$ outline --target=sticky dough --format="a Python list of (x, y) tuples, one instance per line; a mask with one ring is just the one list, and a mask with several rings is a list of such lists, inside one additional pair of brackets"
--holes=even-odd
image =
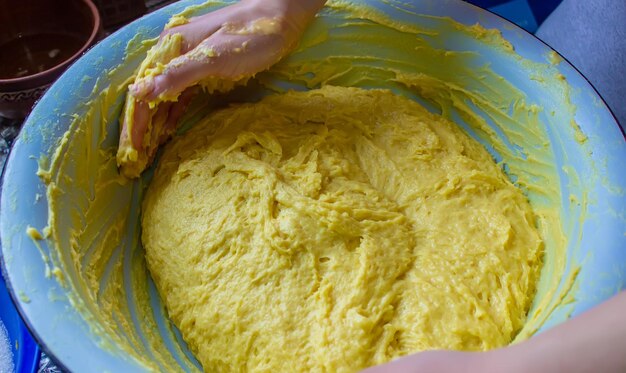
[(171, 318), (206, 371), (354, 371), (417, 351), (434, 349), (485, 350), (507, 345), (521, 328), (534, 295), (541, 264), (542, 242), (534, 226), (534, 216), (524, 195), (509, 180), (485, 150), (453, 123), (390, 91), (326, 86), (319, 90), (270, 96), (257, 103), (240, 105), (215, 112), (166, 147), (144, 201), (142, 225), (147, 264)]

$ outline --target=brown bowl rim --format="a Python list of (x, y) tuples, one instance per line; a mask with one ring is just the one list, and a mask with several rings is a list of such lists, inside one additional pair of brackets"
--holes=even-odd
[[(26, 83), (30, 81), (35, 81), (44, 80), (49, 76), (53, 76), (67, 67), (70, 63), (76, 59), (82, 54), (94, 43), (101, 28), (101, 19), (97, 8), (91, 0), (81, 0), (81, 2), (87, 6), (91, 12), (94, 20), (90, 37), (88, 39), (77, 52), (60, 63), (49, 69), (38, 73), (17, 78), (5, 79), (0, 78), (0, 85), (5, 85), (14, 87), (20, 85), (20, 83)], [(32, 88), (30, 85), (19, 90)], [(43, 82), (40, 85), (47, 83)]]

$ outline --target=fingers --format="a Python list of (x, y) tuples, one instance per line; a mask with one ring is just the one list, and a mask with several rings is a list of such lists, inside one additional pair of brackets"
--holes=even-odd
[(130, 177), (136, 177), (149, 165), (159, 145), (166, 141), (174, 132), (180, 119), (196, 91), (188, 88), (200, 85), (209, 91), (225, 91), (270, 67), (290, 51), (302, 32), (302, 23), (284, 16), (294, 13), (280, 7), (271, 8), (277, 3), (261, 0), (242, 0), (237, 3), (187, 21), (183, 16), (171, 20), (173, 27), (164, 31), (156, 46), (151, 49), (138, 70), (136, 81), (130, 86), (122, 121), (118, 160), (122, 173)]
[(145, 102), (137, 101), (130, 95), (127, 95), (125, 106), (123, 110), (124, 115), (122, 117), (122, 127), (120, 137), (120, 146), (129, 146), (135, 149), (140, 149), (142, 145), (144, 136), (147, 130), (148, 123), (151, 115), (149, 107)]
[(131, 134), (133, 141), (133, 148), (140, 149), (143, 143), (144, 137), (149, 120), (150, 122), (151, 111), (148, 105), (144, 101), (140, 101), (135, 103), (134, 117), (134, 121), (135, 125), (131, 128)]
[(128, 94), (125, 109), (125, 113), (122, 117), (122, 127), (117, 156), (118, 165), (122, 174), (130, 178), (138, 177), (150, 164), (155, 156), (159, 146), (166, 142), (174, 133), (180, 119), (198, 91), (198, 87), (193, 87), (184, 91), (180, 96), (178, 102), (164, 102), (154, 109), (150, 109), (147, 103), (135, 100), (133, 96)]
[(141, 78), (137, 78), (135, 82), (129, 86), (129, 92), (135, 99), (139, 100), (143, 100), (146, 96), (154, 91), (155, 87), (155, 79), (150, 77), (143, 77)]
[(169, 58), (158, 58), (158, 68), (150, 70), (146, 69), (147, 74), (140, 74), (130, 90), (137, 99), (149, 101), (153, 105), (159, 101), (175, 101), (180, 93), (187, 87), (193, 86), (204, 80), (212, 84), (202, 86), (210, 89), (211, 86), (222, 87), (216, 80), (231, 80), (225, 87), (230, 88), (234, 80), (242, 80), (270, 67), (291, 50), (300, 36), (309, 19), (302, 19), (303, 25), (290, 18), (302, 18), (297, 7), (286, 9), (270, 9), (272, 2), (267, 3), (259, 1), (240, 2), (192, 19), (188, 23), (165, 30), (157, 48), (167, 49), (168, 45), (178, 41), (179, 54), (172, 56), (166, 52), (161, 52)]
[(270, 67), (289, 51), (293, 43), (287, 43), (281, 34), (260, 35), (256, 34), (247, 35), (229, 34), (220, 30), (185, 55), (175, 58), (166, 66), (162, 74), (152, 77), (146, 77), (146, 81), (138, 81), (133, 89), (145, 99), (151, 101), (161, 98), (175, 97), (187, 87), (195, 85), (206, 79), (218, 79), (234, 81), (249, 77)]
[[(221, 23), (219, 19), (215, 17), (209, 17), (206, 21), (198, 22), (192, 22), (165, 30), (161, 33), (160, 40), (163, 40), (167, 35), (180, 34), (183, 36), (183, 43), (181, 51), (183, 54), (193, 49), (205, 39), (217, 31), (221, 28)], [(205, 16), (214, 16), (210, 13)]]
[(121, 126), (120, 141), (116, 157), (117, 163), (120, 168), (121, 173), (127, 177), (132, 178), (139, 176), (145, 167), (145, 152), (143, 148), (145, 137), (149, 130), (149, 126), (152, 114), (152, 111), (146, 103), (138, 101), (131, 95), (127, 95), (124, 110), (121, 119)]
[(181, 94), (178, 101), (172, 104), (168, 111), (168, 115), (166, 121), (164, 122), (162, 131), (158, 139), (158, 144), (160, 145), (166, 142), (174, 133), (178, 125), (181, 118), (189, 105), (198, 92), (200, 87), (195, 86), (187, 89)]
[[(146, 58), (138, 70), (136, 81), (131, 85), (130, 90), (137, 100), (142, 100), (151, 92), (155, 89), (155, 82), (154, 78), (155, 72), (159, 71), (161, 67), (167, 65), (178, 57), (182, 56), (194, 49), (202, 42), (218, 31), (227, 20), (234, 17), (236, 18), (239, 11), (239, 3), (225, 7), (204, 15), (190, 19), (188, 23), (166, 29), (162, 32), (157, 44), (150, 49)], [(176, 96), (168, 98), (172, 101)]]
[(193, 49), (206, 39), (219, 30), (226, 21), (234, 16), (239, 9), (239, 3), (230, 5), (200, 16), (191, 18), (186, 24), (166, 29), (161, 33), (161, 40), (166, 35), (178, 33), (182, 35), (184, 41), (182, 51), (183, 55)]
[(166, 124), (169, 116), (170, 109), (176, 103), (172, 102), (164, 102), (159, 104), (156, 110), (151, 119), (148, 131), (150, 135), (150, 139), (145, 147), (149, 156), (153, 148), (157, 149), (155, 148), (160, 144), (158, 141), (162, 134), (164, 133)]

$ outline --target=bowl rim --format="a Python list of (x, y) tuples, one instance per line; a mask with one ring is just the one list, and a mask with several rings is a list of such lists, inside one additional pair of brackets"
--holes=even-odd
[[(571, 62), (557, 50), (534, 34), (522, 28), (507, 18), (496, 13), (486, 8), (461, 0), (452, 0), (478, 9), (485, 12), (501, 20), (510, 27), (515, 30), (519, 31), (544, 45), (554, 52), (567, 64), (574, 69), (574, 72), (584, 79), (593, 92), (598, 95), (621, 134), (624, 142), (626, 143), (626, 123), (620, 123), (613, 111), (591, 81)], [(5, 276), (5, 280), (6, 286), (18, 312), (24, 323), (39, 346), (41, 352), (45, 353), (62, 371), (70, 371), (66, 364), (53, 353), (48, 344), (37, 332), (27, 317), (21, 303), (17, 300), (17, 296), (15, 291), (8, 276)], [(8, 164), (13, 154), (13, 148), (10, 146), (5, 163), (0, 169), (0, 196), (4, 188), (4, 175)], [(107, 37), (113, 36), (130, 24), (136, 22), (149, 15), (151, 13), (147, 13), (123, 26)], [(24, 126), (22, 126), (13, 142), (20, 138), (23, 132)], [(0, 265), (1, 271), (6, 272), (4, 260), (0, 260)], [(2, 237), (0, 234), (0, 258), (2, 258)], [(23, 120), (25, 124), (30, 118), (32, 112)], [(163, 10), (174, 4), (173, 3), (156, 10)], [(227, 0), (226, 5), (230, 4), (232, 0)], [(418, 0), (408, 0), (411, 1), (420, 1)], [(89, 2), (92, 0), (83, 0)]]
[(593, 91), (593, 92), (597, 94), (606, 108), (607, 108), (610, 115), (614, 120), (626, 143), (626, 123), (620, 123), (617, 117), (602, 95), (591, 81), (568, 59), (552, 46), (534, 34), (526, 30), (509, 19), (508, 18), (496, 13), (491, 10), (468, 2), (467, 4), (473, 7), (475, 7), (487, 12), (494, 16), (503, 20), (513, 26), (517, 29), (529, 35), (533, 38), (549, 48), (550, 50), (554, 52), (565, 62), (574, 69), (576, 73), (586, 81)]
[[(91, 33), (88, 38), (78, 50), (74, 54), (58, 64), (44, 71), (22, 77), (6, 79), (0, 78), (0, 86), (3, 86), (2, 90), (12, 91), (11, 88), (17, 88), (17, 91), (32, 89), (36, 84), (31, 84), (40, 80), (44, 84), (46, 80), (51, 78), (60, 73), (66, 68), (75, 60), (79, 58), (96, 40), (101, 28), (101, 18), (98, 10), (92, 0), (78, 0), (81, 4), (85, 5), (90, 12), (92, 17), (92, 28)], [(19, 87), (25, 84), (27, 86)]]

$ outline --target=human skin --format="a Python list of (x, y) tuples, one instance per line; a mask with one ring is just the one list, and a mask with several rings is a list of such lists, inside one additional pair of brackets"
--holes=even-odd
[[(168, 34), (181, 33), (184, 39), (182, 55), (170, 62), (163, 73), (152, 80), (137, 82), (130, 87), (135, 97), (151, 101), (163, 94), (171, 96), (181, 93), (184, 89), (209, 76), (227, 79), (236, 79), (241, 76), (250, 76), (268, 68), (290, 51), (295, 45), (307, 26), (325, 2), (321, 0), (242, 0), (242, 1), (198, 17), (192, 18), (189, 23), (168, 29), (162, 33), (161, 38)], [(233, 32), (234, 28), (247, 25), (264, 18), (278, 20), (279, 33), (268, 33), (251, 31), (243, 33)], [(211, 48), (215, 53), (216, 57), (199, 59), (192, 52), (203, 47)], [(238, 51), (245, 42), (248, 46)]]
[[(140, 82), (131, 86), (130, 90), (137, 99), (135, 118), (136, 130), (128, 141), (134, 146), (139, 143), (151, 112), (146, 102), (164, 94), (173, 95), (181, 93), (180, 101), (174, 104), (167, 102), (159, 104), (171, 106), (160, 110), (168, 116), (165, 126), (174, 126), (182, 114), (192, 92), (185, 93), (188, 88), (204, 77), (214, 76), (228, 79), (244, 75), (252, 75), (267, 68), (279, 60), (291, 50), (309, 23), (326, 1), (322, 0), (243, 0), (235, 4), (193, 19), (187, 24), (175, 27), (163, 32), (161, 37), (174, 32), (182, 33), (185, 41), (184, 52), (189, 52), (203, 43), (208, 43), (222, 53), (219, 58), (203, 61), (197, 61), (181, 55), (176, 62), (177, 67), (167, 69), (158, 77), (150, 82)], [(473, 353), (453, 351), (429, 351), (408, 356), (384, 365), (365, 369), (366, 373), (424, 372), (526, 372), (530, 371), (549, 372), (626, 372), (626, 292), (622, 292), (610, 300), (575, 318), (524, 342), (494, 351)], [(283, 33), (270, 35), (257, 34), (241, 35), (230, 35), (223, 29), (226, 23), (247, 23), (263, 17), (283, 19)], [(234, 53), (234, 48), (246, 40), (253, 40), (249, 48), (242, 53)], [(245, 58), (253, 55), (261, 58)]]
[[(167, 63), (162, 72), (156, 76), (140, 77), (128, 88), (134, 100), (127, 102), (127, 111), (132, 104), (132, 121), (122, 116), (122, 128), (120, 138), (120, 149), (129, 148), (145, 153), (152, 158), (158, 146), (168, 139), (197, 90), (196, 85), (204, 79), (234, 81), (249, 78), (273, 65), (293, 49), (308, 25), (326, 1), (322, 0), (242, 0), (236, 3), (204, 15), (192, 18), (187, 23), (164, 30), (161, 35), (159, 44), (170, 34), (181, 34), (183, 39), (181, 54)], [(150, 121), (163, 124), (156, 131), (163, 134), (158, 136), (159, 143), (148, 147), (144, 142), (144, 137), (149, 130)], [(265, 28), (256, 26), (265, 24)], [(158, 99), (166, 96), (170, 99)]]
[[(457, 125), (428, 111), (413, 100), (387, 91), (326, 85), (319, 89), (268, 96), (255, 104), (236, 105), (210, 113), (203, 121), (165, 147), (142, 203), (142, 238), (147, 266), (171, 318), (206, 371), (355, 371), (419, 351), (437, 349), (464, 350), (488, 350), (508, 345), (524, 323), (541, 267), (542, 241), (534, 223), (531, 207), (521, 190), (512, 184), (484, 148)], [(451, 174), (458, 178), (453, 189), (432, 187), (446, 184)], [(416, 170), (422, 170), (420, 177), (412, 177)]]
[(408, 356), (386, 364), (366, 369), (363, 373), (396, 373), (405, 372), (409, 373), (428, 372), (480, 372), (484, 373), (507, 372), (511, 373), (536, 372), (552, 373), (563, 372), (575, 373), (594, 372), (626, 372), (626, 292), (622, 292), (608, 301), (564, 323), (521, 343), (504, 348), (487, 352), (429, 351)]

